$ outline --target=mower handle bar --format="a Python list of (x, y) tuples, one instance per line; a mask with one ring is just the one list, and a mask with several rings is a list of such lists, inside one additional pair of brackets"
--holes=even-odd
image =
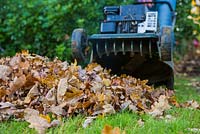
[(133, 4), (167, 4), (172, 12), (174, 12), (174, 10), (169, 2), (165, 1), (159, 1), (157, 2), (136, 2)]

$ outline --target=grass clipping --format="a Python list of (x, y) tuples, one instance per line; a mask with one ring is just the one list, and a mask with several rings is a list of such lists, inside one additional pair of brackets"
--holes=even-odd
[(59, 119), (62, 117), (69, 117), (73, 115), (82, 114), (90, 117), (94, 117), (99, 115), (112, 114), (126, 109), (143, 113), (148, 113), (154, 116), (158, 116), (162, 115), (164, 111), (170, 108), (169, 103), (170, 98), (166, 90), (156, 90), (152, 87), (147, 85), (147, 80), (140, 80), (130, 76), (122, 75), (121, 76), (111, 75), (109, 70), (104, 69), (99, 65), (95, 63), (90, 64), (83, 69), (75, 63), (69, 64), (67, 62), (63, 62), (57, 59), (50, 61), (48, 58), (26, 52), (22, 52), (17, 54), (13, 57), (0, 58), (0, 121), (7, 120), (12, 117), (23, 119), (30, 123), (30, 127), (36, 128), (39, 133), (44, 133), (45, 129), (59, 124)]

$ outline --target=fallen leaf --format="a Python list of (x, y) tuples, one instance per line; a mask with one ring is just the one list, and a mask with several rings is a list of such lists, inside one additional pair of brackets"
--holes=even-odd
[(103, 84), (107, 87), (111, 85), (111, 80), (107, 79), (103, 79)]
[(57, 103), (56, 100), (56, 90), (57, 89), (53, 88), (49, 90), (45, 96), (43, 102), (49, 105), (55, 105)]
[(111, 104), (105, 104), (107, 105), (103, 105), (104, 110), (103, 111), (104, 114), (114, 114), (116, 112), (114, 108)]
[(14, 107), (14, 104), (13, 104), (9, 102), (0, 102), (0, 109), (11, 108), (9, 107)]
[(28, 108), (24, 110), (24, 119), (31, 124), (28, 126), (31, 128), (35, 128), (39, 134), (44, 134), (46, 129), (50, 127), (51, 127), (51, 125), (48, 121), (48, 120), (40, 116), (38, 111), (33, 109)]
[(191, 132), (196, 134), (200, 132), (200, 128), (189, 128), (187, 129), (190, 133)]
[(124, 110), (128, 107), (129, 107), (129, 106), (131, 103), (130, 99), (129, 101), (127, 101), (121, 104), (121, 109)]
[(59, 116), (64, 115), (66, 115), (66, 111), (64, 110), (62, 106), (58, 105), (59, 106), (51, 106), (50, 111), (55, 114)]
[(60, 79), (57, 90), (57, 100), (59, 104), (63, 101), (63, 98), (68, 88), (68, 83), (67, 82), (68, 78), (63, 78), (61, 79)]
[(68, 99), (74, 98), (78, 96), (81, 96), (83, 92), (83, 91), (78, 89), (75, 87), (71, 87), (70, 90), (69, 88), (67, 92), (65, 92), (64, 97), (65, 100), (70, 100)]
[(94, 93), (100, 92), (103, 86), (103, 84), (99, 82), (94, 82), (90, 85), (92, 86), (91, 89)]
[(10, 83), (10, 92), (9, 90), (10, 94), (11, 94), (20, 89), (26, 82), (26, 76), (24, 75), (19, 76), (21, 77), (15, 77), (13, 81), (13, 82)]
[[(113, 129), (113, 127), (109, 125), (105, 125), (103, 129), (101, 134), (120, 134), (121, 132), (120, 128), (118, 127), (114, 127)], [(122, 134), (125, 134), (125, 131), (123, 131)]]
[(0, 101), (1, 99), (1, 98), (5, 96), (7, 93), (6, 89), (2, 87), (0, 87)]
[(174, 122), (176, 118), (171, 115), (166, 115), (164, 118), (165, 122), (167, 122), (171, 123), (173, 120)]
[(137, 123), (140, 127), (144, 126), (144, 121), (141, 119), (140, 118), (137, 122)]
[(26, 103), (30, 103), (32, 98), (39, 95), (40, 94), (38, 90), (38, 83), (36, 83), (30, 90), (26, 97), (25, 98), (24, 102)]
[(1, 78), (4, 82), (5, 81), (9, 79), (8, 77), (10, 74), (12, 70), (9, 66), (4, 65), (0, 65), (0, 80)]
[(51, 124), (51, 119), (49, 115), (47, 115), (39, 114), (39, 116), (47, 120), (49, 124), (50, 122)]
[(161, 95), (158, 100), (158, 102), (155, 102), (152, 106), (152, 108), (150, 112), (149, 113), (150, 115), (155, 116), (162, 116), (164, 111), (170, 109), (171, 107), (168, 102), (168, 100), (166, 96), (165, 95)]
[(59, 120), (53, 120), (51, 123), (51, 127), (55, 127), (61, 125), (61, 121)]
[(182, 104), (180, 104), (182, 107), (187, 108), (196, 109), (200, 109), (200, 106), (197, 101), (191, 100), (192, 101), (188, 101)]
[(19, 68), (19, 64), (21, 61), (21, 57), (19, 56), (15, 56), (11, 58), (9, 64), (13, 69), (15, 69)]
[(97, 118), (96, 116), (91, 116), (93, 117), (87, 117), (83, 124), (82, 123), (83, 128), (85, 128), (91, 124), (93, 120)]

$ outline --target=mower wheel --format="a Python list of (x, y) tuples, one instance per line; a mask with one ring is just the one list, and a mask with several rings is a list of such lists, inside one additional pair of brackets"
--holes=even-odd
[(77, 62), (83, 64), (85, 63), (87, 59), (87, 55), (85, 51), (88, 45), (87, 40), (87, 35), (84, 29), (80, 28), (76, 29), (74, 29), (72, 34), (71, 45), (73, 58), (77, 60)]

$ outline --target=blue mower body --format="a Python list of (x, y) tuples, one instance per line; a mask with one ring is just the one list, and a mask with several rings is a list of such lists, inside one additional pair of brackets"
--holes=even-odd
[[(89, 36), (88, 37), (84, 29), (75, 29), (72, 34), (72, 51), (74, 56), (78, 61), (83, 62), (89, 63), (87, 58), (90, 58), (90, 62), (94, 61), (109, 69), (111, 69), (113, 73), (118, 74), (122, 74), (124, 73), (142, 79), (148, 79), (150, 84), (160, 85), (163, 84), (168, 88), (173, 89), (174, 82), (173, 65), (173, 53), (174, 36), (173, 29), (175, 21), (175, 12), (176, 0), (158, 0), (152, 3), (153, 5), (152, 7), (148, 7), (145, 3), (135, 3), (131, 5), (114, 6), (110, 6), (104, 7), (104, 13), (105, 19), (101, 22), (100, 29), (100, 33)], [(89, 47), (91, 48), (88, 53), (85, 49)]]

